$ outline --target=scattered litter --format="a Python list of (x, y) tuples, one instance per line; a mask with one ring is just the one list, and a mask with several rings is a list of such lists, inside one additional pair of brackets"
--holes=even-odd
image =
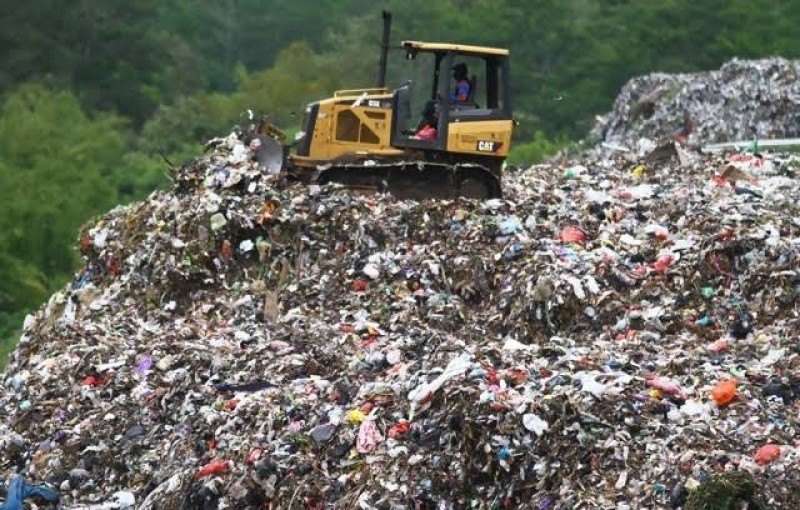
[[(730, 131), (774, 134), (737, 105), (710, 125), (698, 116), (683, 158), (644, 158), (640, 151), (658, 151), (660, 143), (638, 143), (643, 132), (657, 140), (711, 93), (729, 99), (734, 85), (792, 99), (798, 80), (787, 82), (791, 67), (784, 61), (727, 64), (709, 91), (692, 84), (697, 77), (653, 77), (629, 83), (606, 126), (606, 142), (631, 147), (610, 157), (590, 153), (580, 161), (507, 170), (503, 180), (504, 198), (485, 202), (454, 200), (416, 202), (344, 192), (337, 187), (288, 184), (260, 169), (246, 132), (218, 139), (205, 155), (174, 171), (174, 188), (107, 214), (82, 230), (83, 269), (28, 321), (0, 388), (0, 475), (23, 472), (30, 481), (56, 487), (65, 508), (296, 508), (530, 508), (550, 510), (636, 508), (712, 508), (704, 502), (725, 490), (744, 501), (763, 497), (770, 509), (797, 509), (800, 376), (800, 306), (800, 158), (782, 154), (701, 154), (690, 147), (696, 136), (727, 137), (718, 127), (730, 122)], [(626, 119), (645, 89), (669, 87), (679, 83), (673, 103), (665, 95), (635, 130)], [(720, 175), (732, 163), (755, 179), (736, 183), (759, 194), (743, 193)], [(766, 74), (776, 90), (768, 93), (748, 77)]]

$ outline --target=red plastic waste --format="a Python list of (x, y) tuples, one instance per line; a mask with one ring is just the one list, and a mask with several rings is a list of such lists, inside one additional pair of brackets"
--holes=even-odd
[(368, 285), (367, 281), (363, 279), (357, 279), (352, 283), (351, 288), (351, 290), (355, 292), (361, 292), (365, 291)]
[(668, 254), (669, 255), (664, 255), (658, 258), (653, 264), (653, 269), (657, 271), (662, 272), (666, 271), (666, 269), (670, 267), (673, 261), (673, 256)]
[(560, 234), (560, 239), (562, 243), (569, 244), (581, 244), (587, 241), (587, 235), (583, 230), (578, 227), (571, 226), (563, 228)]
[(81, 251), (84, 254), (88, 254), (91, 248), (92, 244), (92, 238), (87, 235), (86, 235), (82, 237), (80, 241)]
[(109, 272), (114, 276), (118, 276), (120, 273), (120, 268), (118, 260), (113, 256), (111, 256), (107, 259), (106, 266)]
[(103, 386), (108, 382), (99, 376), (97, 377), (89, 375), (82, 380), (82, 385), (86, 386), (97, 387)]
[(760, 465), (764, 465), (768, 464), (777, 459), (781, 456), (781, 450), (780, 446), (773, 444), (768, 444), (760, 447), (755, 454), (754, 457), (755, 462)]
[(490, 384), (495, 385), (499, 384), (499, 380), (497, 372), (494, 368), (488, 367), (483, 367), (486, 371), (486, 375), (487, 381)]
[(524, 384), (529, 378), (530, 374), (529, 371), (523, 369), (517, 368), (511, 368), (506, 371), (504, 378), (514, 385)]
[(407, 420), (402, 420), (392, 427), (390, 429), (388, 432), (388, 436), (391, 438), (395, 438), (405, 434), (409, 431), (410, 427), (410, 422), (406, 421)]
[(225, 461), (215, 461), (199, 468), (195, 475), (195, 479), (201, 479), (208, 476), (220, 474), (227, 472), (230, 468), (229, 462)]

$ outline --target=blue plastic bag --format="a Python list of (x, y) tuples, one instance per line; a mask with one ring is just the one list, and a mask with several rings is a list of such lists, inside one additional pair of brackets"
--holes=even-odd
[(37, 496), (51, 502), (57, 502), (59, 499), (59, 494), (53, 489), (43, 485), (32, 485), (25, 482), (23, 477), (17, 476), (12, 479), (7, 495), (6, 501), (0, 505), (0, 510), (23, 510), (23, 501), (28, 498), (33, 496)]

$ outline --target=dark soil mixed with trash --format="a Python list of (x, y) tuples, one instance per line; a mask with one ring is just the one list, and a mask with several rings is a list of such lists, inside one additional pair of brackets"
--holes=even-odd
[(287, 185), (261, 171), (244, 139), (234, 134), (213, 142), (205, 155), (173, 171), (174, 188), (112, 211), (83, 227), (78, 243), (85, 263), (75, 279), (25, 322), (22, 340), (7, 368), (0, 393), (0, 473), (56, 488), (65, 508), (219, 509), (665, 509), (800, 509), (800, 157), (775, 154), (701, 154), (679, 145), (665, 157), (644, 160), (635, 150), (559, 164), (507, 169), (503, 199), (482, 202), (466, 200), (397, 201), (386, 195), (356, 195), (335, 186)]

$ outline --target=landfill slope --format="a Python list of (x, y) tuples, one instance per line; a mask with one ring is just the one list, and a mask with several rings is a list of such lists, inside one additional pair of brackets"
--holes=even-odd
[[(287, 186), (261, 171), (245, 141), (232, 133), (199, 158), (174, 171), (174, 188), (112, 211), (82, 229), (79, 244), (85, 267), (25, 324), (23, 338), (6, 371), (0, 396), (0, 472), (55, 486), (66, 508), (123, 508), (134, 499), (138, 508), (438, 508), (612, 509), (677, 508), (726, 470), (753, 475), (758, 487), (742, 498), (760, 498), (770, 508), (797, 508), (800, 369), (798, 159), (790, 157), (704, 156), (687, 152), (647, 168), (635, 168), (636, 159), (590, 160), (567, 167), (542, 165), (507, 173), (503, 201), (396, 201), (385, 195), (360, 196), (332, 187)], [(713, 388), (726, 379), (737, 381), (732, 401), (717, 405)], [(769, 443), (768, 463), (755, 453)]]
[(777, 58), (759, 60), (731, 60), (715, 71), (686, 74), (655, 73), (631, 79), (622, 89), (611, 112), (599, 118), (591, 135), (600, 142), (634, 148), (640, 139), (668, 139), (680, 132), (688, 119), (694, 124), (687, 136), (689, 143), (706, 144), (745, 141), (756, 139), (800, 138), (800, 61)]

